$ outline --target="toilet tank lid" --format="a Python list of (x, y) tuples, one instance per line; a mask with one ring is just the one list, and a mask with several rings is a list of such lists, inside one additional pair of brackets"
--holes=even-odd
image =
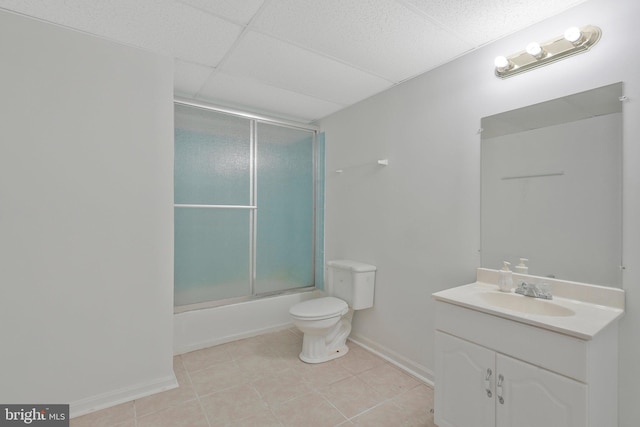
[(333, 260), (326, 262), (329, 267), (351, 270), (355, 272), (367, 272), (376, 271), (376, 266), (356, 261), (348, 260)]

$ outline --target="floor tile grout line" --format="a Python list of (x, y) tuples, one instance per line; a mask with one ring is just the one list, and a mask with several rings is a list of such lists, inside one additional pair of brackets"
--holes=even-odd
[(350, 418), (348, 418), (349, 421), (353, 421), (356, 418), (375, 409), (380, 406), (384, 405), (390, 401), (392, 402), (393, 398), (386, 398), (386, 399), (358, 413)]
[[(228, 360), (222, 360), (213, 362), (209, 365), (196, 369), (191, 369), (187, 367), (186, 363), (183, 363), (184, 369), (190, 373), (196, 373), (205, 370), (210, 369), (218, 365), (235, 361), (235, 357), (227, 350), (224, 350), (228, 357)], [(197, 351), (205, 350), (209, 348), (218, 347), (216, 346), (212, 346), (204, 349), (196, 350)], [(225, 344), (219, 344), (224, 346)], [(184, 354), (189, 354), (188, 352)]]
[[(352, 422), (356, 418), (364, 414), (373, 410), (378, 407), (383, 405), (387, 403), (391, 403), (399, 409), (404, 409), (394, 401), (397, 397), (419, 386), (421, 384), (416, 384), (415, 386), (401, 392), (397, 393), (393, 396), (389, 397), (384, 397), (379, 393), (372, 389), (371, 385), (358, 376), (360, 374), (352, 374), (353, 377), (357, 377), (365, 384), (367, 388), (372, 390), (381, 397), (383, 398), (383, 400), (372, 406), (356, 414), (351, 417), (348, 417), (341, 411), (327, 398), (322, 393), (318, 393), (332, 406), (345, 417), (347, 421)], [(378, 366), (365, 370), (359, 373), (367, 372), (372, 369), (374, 369), (382, 365), (378, 365)], [(339, 380), (338, 382), (343, 380)]]
[(136, 427), (138, 426), (138, 422), (137, 409), (136, 400), (133, 401), (134, 419), (134, 427)]
[(204, 416), (207, 423), (208, 427), (212, 427), (212, 424), (210, 420), (207, 412), (204, 407), (200, 398), (200, 395), (196, 389), (193, 383), (193, 381), (191, 377), (191, 374), (183, 362), (182, 359), (180, 359), (190, 384), (193, 389), (196, 399), (201, 410)]
[[(318, 372), (323, 376), (322, 371), (318, 371), (314, 374), (308, 375), (309, 381), (305, 381), (305, 372), (313, 372), (306, 370), (305, 364), (299, 365), (297, 358), (292, 357), (292, 348), (287, 350), (283, 347), (290, 347), (293, 342), (289, 342), (287, 337), (295, 332), (288, 330), (279, 332), (279, 336), (275, 337), (274, 341), (269, 341), (268, 335), (258, 340), (274, 351), (274, 355), (280, 361), (286, 362), (279, 366), (283, 367), (282, 371), (287, 370), (297, 374), (305, 383), (307, 391), (300, 392), (283, 400), (273, 404), (267, 403), (267, 399), (259, 392), (254, 383), (262, 376), (269, 374), (278, 375), (280, 371), (278, 373), (267, 370), (262, 372), (261, 376), (257, 375), (244, 377), (244, 384), (250, 386), (253, 391), (256, 392), (267, 411), (261, 412), (266, 416), (272, 417), (281, 426), (286, 425), (286, 418), (279, 418), (276, 412), (278, 406), (299, 398), (309, 395), (317, 397), (321, 397), (322, 401), (327, 403), (341, 415), (344, 419), (337, 425), (351, 425), (355, 419), (381, 406), (389, 403), (396, 408), (404, 409), (404, 403), (401, 403), (398, 397), (411, 392), (411, 390), (416, 390), (423, 385), (432, 388), (427, 384), (401, 370), (398, 372), (418, 381), (413, 386), (405, 389), (400, 387), (402, 383), (393, 382), (393, 375), (389, 384), (395, 384), (398, 388), (394, 388), (393, 394), (389, 396), (387, 392), (382, 393), (375, 388), (380, 388), (364, 380), (363, 376), (375, 369), (386, 366), (390, 367), (397, 370), (399, 368), (385, 360), (378, 361), (367, 356), (363, 359), (357, 357), (348, 363), (352, 366), (360, 365), (362, 368), (362, 363), (375, 363), (375, 365), (358, 372), (354, 372), (345, 367), (340, 358), (334, 362), (347, 377), (331, 381), (325, 384), (321, 381), (315, 382)], [(333, 404), (322, 390), (348, 378), (358, 378), (370, 390), (376, 393), (382, 400), (352, 416), (348, 417)], [(192, 387), (194, 398), (183, 401), (180, 399), (173, 399), (168, 406), (172, 406), (196, 400), (208, 426), (213, 427), (215, 419), (210, 419), (208, 412), (205, 409), (203, 399), (212, 394), (219, 392), (224, 392), (224, 390), (217, 390), (210, 393), (201, 394), (197, 391), (194, 382), (194, 375), (197, 375), (202, 369), (193, 371), (187, 369), (185, 360), (181, 355), (177, 355), (176, 366), (180, 367), (185, 375), (185, 387)], [(238, 361), (240, 356), (234, 355), (233, 347), (226, 347), (224, 351), (227, 361), (232, 363), (238, 370), (242, 371), (241, 365)], [(156, 412), (160, 412), (163, 409), (144, 414), (140, 414), (141, 407), (134, 401), (133, 409), (134, 427), (141, 425), (138, 419)], [(260, 355), (258, 348), (252, 349), (252, 344), (242, 351), (244, 352), (249, 351), (244, 355), (249, 355), (255, 353), (256, 357)], [(230, 420), (228, 421), (232, 422), (239, 421), (248, 417), (246, 417)], [(425, 402), (427, 410), (434, 405)], [(376, 356), (366, 349), (362, 348), (365, 353)], [(386, 380), (381, 375), (380, 380), (380, 384)], [(204, 369), (214, 368), (215, 364), (213, 364)], [(372, 373), (370, 377), (376, 383)], [(281, 347), (281, 351), (275, 351)], [(205, 359), (202, 360), (206, 363)]]
[(328, 399), (322, 394), (319, 395), (324, 399), (325, 403), (326, 402), (340, 413), (345, 419), (340, 422), (342, 423), (338, 424), (336, 425), (338, 425), (342, 424), (348, 421), (350, 421), (348, 417)]
[(260, 399), (266, 406), (266, 407), (272, 415), (278, 422), (280, 426), (284, 427), (283, 423), (277, 415), (275, 414), (274, 409), (269, 403), (265, 401), (258, 389), (250, 382), (249, 385), (260, 397)]

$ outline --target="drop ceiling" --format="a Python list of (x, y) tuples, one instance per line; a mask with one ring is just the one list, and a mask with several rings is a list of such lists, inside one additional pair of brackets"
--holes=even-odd
[(1, 8), (96, 35), (110, 40), (171, 56), (175, 63), (174, 91), (177, 96), (275, 117), (307, 123), (315, 121), (450, 61), (481, 46), (557, 14), (586, 0), (189, 0), (0, 0)]

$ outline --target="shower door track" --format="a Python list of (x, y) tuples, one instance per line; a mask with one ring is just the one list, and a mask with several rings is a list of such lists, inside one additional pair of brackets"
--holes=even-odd
[(174, 204), (174, 207), (183, 208), (205, 208), (203, 209), (212, 208), (235, 209), (257, 209), (257, 206), (249, 205), (244, 206), (242, 205), (212, 205), (190, 204)]
[(255, 114), (243, 112), (238, 110), (195, 101), (179, 97), (174, 97), (174, 104), (189, 106), (222, 113), (243, 117), (248, 119), (266, 123), (270, 123), (292, 128), (310, 131), (317, 132), (321, 129), (317, 126), (290, 121), (272, 118)]

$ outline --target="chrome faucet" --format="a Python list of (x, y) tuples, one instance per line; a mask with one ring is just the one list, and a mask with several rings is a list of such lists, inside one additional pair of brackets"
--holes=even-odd
[(522, 281), (515, 290), (516, 293), (526, 296), (531, 297), (544, 299), (551, 300), (552, 296), (551, 292), (543, 284), (544, 288), (536, 283), (527, 283), (524, 281)]

